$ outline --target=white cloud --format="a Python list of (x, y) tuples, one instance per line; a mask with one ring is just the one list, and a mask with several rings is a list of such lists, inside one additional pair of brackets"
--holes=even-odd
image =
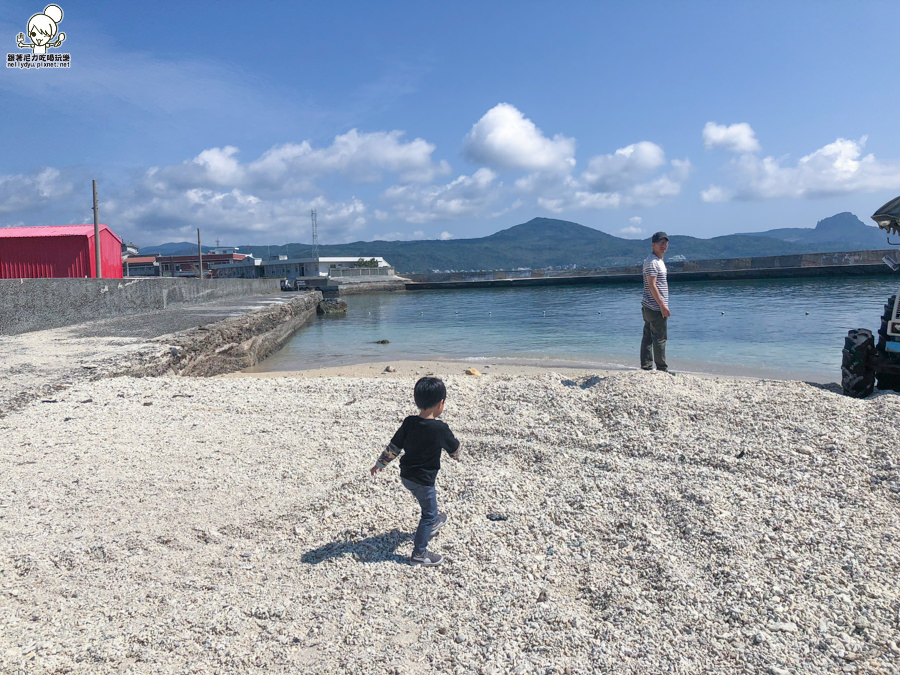
[(701, 191), (701, 197), (704, 202), (713, 203), (725, 202), (730, 200), (733, 196), (732, 192), (716, 185), (712, 185), (705, 190)]
[(226, 189), (196, 188), (159, 194), (138, 185), (106, 201), (104, 210), (107, 221), (116, 224), (115, 231), (143, 245), (168, 241), (193, 240), (199, 227), (207, 236), (243, 243), (265, 243), (263, 236), (271, 242), (311, 241), (309, 210), (316, 208), (320, 239), (327, 241), (346, 241), (367, 223), (367, 210), (363, 202), (355, 198), (334, 203), (322, 197), (304, 198), (264, 199), (238, 188)]
[(234, 185), (243, 183), (245, 171), (236, 158), (239, 149), (231, 145), (223, 148), (214, 148), (202, 151), (192, 162), (202, 168), (208, 180), (216, 185)]
[(291, 195), (316, 191), (315, 180), (337, 173), (345, 180), (361, 183), (380, 181), (389, 173), (402, 181), (427, 182), (450, 171), (446, 161), (434, 162), (431, 157), (436, 147), (419, 138), (405, 142), (401, 131), (361, 133), (354, 129), (335, 138), (330, 146), (315, 149), (308, 141), (284, 144), (271, 148), (249, 164), (243, 164), (238, 160), (239, 149), (233, 146), (206, 149), (191, 160), (161, 168), (153, 167), (147, 173), (147, 181), (152, 183), (157, 191), (198, 187), (234, 187), (253, 190), (268, 195)]
[(661, 147), (651, 142), (643, 141), (617, 150), (612, 154), (597, 156), (591, 159), (582, 177), (586, 184), (592, 191), (600, 193), (610, 193), (630, 188), (665, 165), (665, 154)]
[(570, 175), (541, 172), (535, 172), (519, 178), (514, 183), (515, 190), (524, 195), (545, 195), (557, 192), (568, 188), (576, 184)]
[(644, 234), (645, 230), (641, 227), (643, 223), (643, 218), (639, 216), (636, 216), (629, 218), (629, 225), (618, 230), (618, 234), (627, 238), (641, 238)]
[(0, 214), (12, 213), (37, 210), (46, 207), (50, 203), (62, 201), (71, 197), (74, 192), (74, 186), (71, 180), (63, 175), (59, 170), (51, 167), (45, 167), (32, 174), (0, 175)]
[(532, 171), (569, 172), (574, 166), (575, 141), (558, 134), (551, 139), (546, 137), (540, 129), (514, 106), (506, 103), (500, 103), (486, 113), (472, 128), (465, 139), (464, 148), (468, 157), (474, 161), (499, 169), (514, 169)]
[(442, 231), (439, 236), (439, 240), (446, 241), (452, 239), (454, 235), (446, 231)]
[(615, 209), (623, 205), (621, 195), (614, 193), (598, 194), (583, 190), (577, 190), (570, 193), (556, 197), (539, 197), (537, 201), (539, 206), (555, 213), (560, 214), (570, 210), (607, 209)]
[(703, 200), (709, 202), (736, 200), (763, 200), (767, 199), (813, 197), (894, 189), (900, 182), (900, 162), (883, 162), (871, 154), (863, 156), (862, 152), (866, 141), (865, 136), (857, 141), (840, 138), (801, 158), (792, 166), (787, 158), (759, 157), (753, 154), (743, 154), (730, 162), (727, 170), (734, 184), (730, 186), (713, 185), (700, 193)]
[(637, 183), (630, 189), (629, 202), (639, 205), (655, 205), (665, 198), (677, 196), (681, 191), (683, 185), (688, 178), (692, 170), (691, 163), (687, 160), (672, 160), (669, 171), (665, 174), (643, 183)]
[(679, 195), (693, 168), (688, 160), (667, 160), (661, 147), (651, 142), (643, 141), (620, 149), (610, 154), (596, 156), (589, 161), (587, 168), (580, 178), (548, 176), (544, 174), (533, 174), (517, 181), (515, 185), (518, 190), (536, 195), (538, 206), (556, 213), (562, 213), (572, 210), (590, 210), (653, 206), (661, 201)]
[[(215, 231), (219, 238), (244, 231), (263, 232), (276, 239), (309, 237), (308, 211), (317, 207), (324, 241), (342, 241), (365, 226), (371, 216), (363, 201), (357, 197), (327, 198), (316, 183), (336, 174), (346, 184), (361, 184), (389, 179), (401, 181), (394, 187), (417, 193), (416, 186), (450, 170), (446, 162), (435, 162), (432, 157), (435, 146), (419, 138), (406, 142), (401, 131), (362, 133), (354, 129), (337, 137), (326, 147), (316, 148), (308, 141), (275, 146), (250, 162), (241, 162), (238, 148), (230, 145), (206, 149), (193, 158), (177, 164), (150, 168), (131, 185), (107, 194), (106, 215), (119, 220), (120, 227), (134, 232), (130, 238), (157, 241), (170, 236), (183, 236), (196, 226)], [(464, 200), (468, 182), (477, 187), (485, 177), (494, 175), (488, 171), (454, 185), (455, 200)], [(380, 222), (395, 217), (385, 209), (378, 209), (373, 216)], [(438, 200), (437, 208), (452, 214), (454, 205)]]
[(387, 189), (382, 196), (391, 204), (396, 218), (412, 223), (423, 223), (439, 220), (483, 215), (490, 206), (498, 198), (501, 185), (497, 183), (497, 175), (489, 169), (481, 168), (471, 176), (461, 176), (446, 185), (396, 185)]
[(745, 153), (756, 152), (760, 150), (760, 146), (755, 136), (755, 132), (748, 123), (738, 123), (727, 126), (708, 121), (703, 130), (703, 138), (706, 149), (718, 148), (737, 153)]
[(250, 173), (267, 182), (278, 180), (291, 171), (304, 172), (315, 176), (339, 172), (343, 177), (364, 182), (379, 181), (385, 172), (396, 173), (402, 181), (421, 182), (430, 182), (437, 176), (447, 174), (451, 168), (444, 160), (436, 164), (431, 157), (436, 147), (420, 138), (408, 142), (403, 140), (401, 131), (365, 133), (353, 129), (345, 134), (336, 136), (332, 144), (327, 148), (315, 149), (306, 141), (299, 144), (286, 144), (271, 149), (249, 166)]

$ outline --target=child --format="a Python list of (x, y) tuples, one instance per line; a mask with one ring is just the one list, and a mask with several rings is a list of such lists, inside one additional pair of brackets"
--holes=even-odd
[(417, 499), (421, 508), (421, 516), (415, 535), (411, 562), (428, 566), (440, 565), (444, 557), (426, 549), (431, 538), (447, 521), (446, 514), (438, 511), (436, 497), (435, 480), (440, 467), (441, 449), (447, 450), (451, 458), (458, 461), (461, 448), (460, 443), (454, 436), (447, 424), (436, 419), (444, 410), (446, 389), (442, 380), (432, 377), (423, 377), (415, 384), (414, 399), (420, 414), (407, 417), (370, 471), (373, 477), (404, 450), (400, 462), (401, 482)]

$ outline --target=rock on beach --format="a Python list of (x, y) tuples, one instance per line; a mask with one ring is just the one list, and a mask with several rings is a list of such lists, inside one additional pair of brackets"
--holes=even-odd
[(417, 506), (400, 484), (396, 465), (372, 479), (367, 470), (412, 405), (413, 375), (360, 378), (113, 378), (80, 383), (0, 417), (0, 672), (138, 673), (311, 672), (771, 673), (898, 672), (900, 588), (900, 397), (891, 392), (856, 401), (825, 387), (789, 382), (635, 372), (467, 376), (456, 366), (448, 375), (447, 421), (464, 444), (461, 462), (445, 462), (438, 480), (438, 500), (450, 519), (432, 544), (446, 559), (441, 567), (429, 569), (408, 565)]

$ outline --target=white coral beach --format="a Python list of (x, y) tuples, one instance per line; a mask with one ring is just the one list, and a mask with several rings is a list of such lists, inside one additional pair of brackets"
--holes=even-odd
[(831, 389), (802, 383), (633, 372), (464, 375), (460, 364), (443, 365), (449, 392), (445, 418), (465, 445), (461, 462), (446, 461), (438, 479), (439, 501), (451, 519), (432, 545), (446, 557), (441, 568), (427, 569), (407, 564), (417, 505), (400, 485), (395, 465), (373, 480), (367, 471), (411, 405), (411, 389), (419, 370), (361, 377), (115, 378), (78, 384), (0, 418), (0, 672), (69, 673), (383, 672), (534, 673), (769, 673), (899, 672), (900, 652), (900, 396), (890, 392), (855, 401)]

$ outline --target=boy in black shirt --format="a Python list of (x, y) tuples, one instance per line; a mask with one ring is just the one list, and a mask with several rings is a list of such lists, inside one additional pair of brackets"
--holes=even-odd
[(415, 535), (411, 562), (428, 566), (440, 565), (444, 557), (426, 549), (431, 537), (447, 522), (447, 515), (437, 509), (435, 480), (440, 467), (441, 450), (446, 450), (452, 459), (459, 460), (461, 446), (446, 423), (437, 419), (444, 410), (446, 391), (445, 385), (439, 378), (423, 377), (415, 384), (414, 399), (420, 413), (406, 418), (386, 448), (370, 471), (373, 476), (404, 451), (400, 461), (401, 482), (417, 499), (421, 508), (421, 516)]

